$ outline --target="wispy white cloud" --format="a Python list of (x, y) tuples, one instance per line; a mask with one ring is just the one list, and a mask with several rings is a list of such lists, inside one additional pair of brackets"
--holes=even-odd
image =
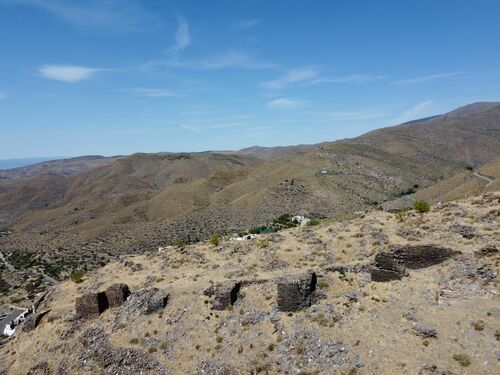
[(353, 74), (345, 76), (333, 78), (327, 77), (321, 77), (311, 82), (312, 84), (327, 83), (351, 83), (358, 84), (375, 82), (376, 81), (386, 79), (387, 77), (382, 75), (362, 74)]
[(93, 30), (134, 31), (150, 30), (158, 27), (161, 23), (158, 17), (148, 12), (135, 1), (131, 0), (90, 0), (86, 1), (74, 0), (0, 0), (0, 3), (11, 5), (29, 5), (37, 7), (56, 16), (65, 21), (86, 31)]
[(395, 85), (414, 84), (419, 83), (436, 80), (439, 79), (447, 78), (455, 76), (459, 74), (459, 72), (448, 72), (450, 73), (435, 74), (431, 75), (412, 78), (399, 80), (393, 82), (391, 83)]
[(242, 20), (237, 22), (232, 25), (234, 29), (246, 29), (251, 28), (261, 23), (262, 19), (260, 18), (254, 18), (252, 19), (248, 19)]
[(390, 122), (393, 124), (399, 124), (410, 121), (425, 117), (431, 115), (430, 110), (431, 105), (432, 106), (433, 102), (429, 100), (418, 103), (410, 108), (402, 112), (400, 116), (397, 117)]
[(38, 73), (43, 77), (49, 79), (65, 82), (71, 83), (80, 81), (92, 78), (95, 74), (106, 69), (93, 68), (81, 66), (63, 65), (45, 65), (38, 68)]
[(387, 113), (377, 111), (363, 110), (358, 111), (343, 111), (331, 112), (325, 113), (325, 116), (331, 119), (336, 119), (346, 121), (351, 121), (366, 120), (384, 117), (387, 116)]
[(125, 89), (120, 91), (128, 92), (149, 97), (176, 97), (181, 96), (180, 94), (167, 90), (163, 89), (147, 88), (134, 88), (130, 89)]
[(275, 80), (265, 81), (260, 83), (261, 87), (271, 90), (279, 90), (284, 89), (290, 86), (299, 84), (304, 85), (312, 85), (328, 83), (352, 83), (356, 84), (373, 82), (379, 80), (385, 79), (385, 76), (368, 74), (356, 74), (339, 77), (330, 77), (323, 75), (319, 66), (306, 66), (290, 70), (276, 79)]
[(219, 69), (228, 68), (235, 67), (233, 68), (256, 69), (268, 69), (274, 67), (274, 64), (268, 62), (256, 60), (246, 54), (237, 52), (229, 52), (203, 60), (200, 61), (198, 65), (199, 67), (207, 69)]
[(181, 55), (184, 50), (188, 47), (191, 42), (191, 33), (190, 35), (188, 24), (186, 20), (182, 15), (178, 15), (178, 25), (177, 30), (175, 36), (175, 42), (173, 46), (168, 49), (175, 56)]
[(301, 100), (295, 99), (284, 98), (280, 98), (268, 102), (266, 105), (267, 108), (270, 109), (284, 110), (295, 109), (307, 106), (307, 103)]
[(268, 69), (275, 67), (273, 63), (258, 60), (244, 53), (236, 52), (227, 52), (222, 54), (196, 60), (181, 60), (177, 59), (171, 60), (150, 62), (145, 67), (145, 69), (156, 66), (166, 66), (174, 68), (184, 68), (204, 70), (217, 70), (229, 68), (249, 69), (253, 70)]
[(267, 89), (271, 89), (276, 90), (283, 89), (291, 85), (301, 83), (307, 82), (311, 82), (315, 80), (320, 78), (319, 70), (315, 67), (302, 67), (290, 70), (288, 72), (274, 80), (266, 81), (260, 83), (260, 86)]
[(193, 125), (187, 124), (181, 124), (180, 127), (185, 130), (191, 131), (192, 132), (201, 133), (204, 131), (198, 127)]

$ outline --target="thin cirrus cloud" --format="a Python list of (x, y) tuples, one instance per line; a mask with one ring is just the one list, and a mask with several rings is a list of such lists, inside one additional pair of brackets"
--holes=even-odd
[(295, 109), (299, 108), (304, 107), (308, 104), (302, 100), (285, 98), (280, 98), (268, 102), (266, 105), (267, 108), (273, 110), (286, 110)]
[(172, 55), (177, 56), (181, 55), (186, 48), (190, 45), (191, 41), (191, 35), (189, 31), (189, 27), (187, 21), (182, 15), (177, 15), (178, 23), (177, 30), (175, 36), (175, 41), (174, 45), (169, 48), (169, 51)]
[(139, 95), (149, 97), (177, 97), (182, 96), (179, 94), (166, 89), (146, 88), (130, 88), (132, 89), (127, 89), (121, 90), (121, 91)]
[(106, 70), (107, 69), (94, 68), (81, 66), (65, 65), (45, 65), (38, 68), (38, 72), (42, 77), (53, 80), (69, 83), (79, 82), (80, 81), (89, 79), (96, 75), (99, 72)]
[(312, 82), (320, 78), (320, 75), (318, 69), (314, 67), (303, 67), (299, 68), (293, 69), (273, 80), (261, 82), (260, 86), (264, 88), (274, 90), (278, 90), (286, 88), (292, 85), (301, 83)]
[(355, 74), (339, 77), (330, 77), (322, 75), (320, 68), (316, 66), (307, 66), (290, 70), (284, 74), (273, 80), (261, 82), (258, 86), (271, 90), (280, 90), (297, 84), (306, 85), (312, 85), (328, 83), (352, 83), (357, 84), (374, 82), (376, 81), (385, 79), (385, 76), (368, 74)]
[(197, 133), (201, 133), (204, 131), (198, 127), (194, 125), (186, 124), (181, 124), (180, 127), (181, 128), (185, 130), (186, 130)]
[(175, 68), (184, 68), (202, 70), (217, 70), (229, 68), (234, 68), (254, 70), (267, 69), (275, 68), (275, 64), (267, 61), (262, 61), (254, 58), (245, 53), (230, 51), (222, 54), (207, 57), (196, 60), (182, 60), (176, 59), (164, 61), (158, 61), (149, 63), (144, 66), (145, 70), (157, 65)]
[(459, 72), (450, 72), (448, 73), (435, 74), (407, 79), (398, 80), (391, 83), (394, 85), (417, 84), (419, 83), (437, 80), (440, 79), (447, 78), (455, 76), (459, 74)]
[(433, 103), (432, 101), (428, 100), (426, 101), (420, 102), (416, 104), (410, 108), (402, 112), (401, 115), (391, 120), (391, 124), (399, 124), (414, 120), (420, 118), (426, 117), (431, 115), (430, 109)]
[(327, 83), (352, 83), (356, 84), (369, 83), (377, 81), (386, 79), (387, 77), (382, 75), (364, 74), (353, 74), (345, 76), (333, 78), (325, 77), (321, 77), (311, 82), (312, 84)]
[(142, 31), (158, 28), (161, 23), (160, 19), (155, 15), (147, 11), (137, 2), (133, 0), (92, 0), (88, 1), (62, 0), (0, 0), (1, 3), (8, 5), (27, 5), (36, 7), (50, 13), (68, 23), (85, 31), (99, 30), (120, 31)]
[(387, 113), (377, 111), (361, 110), (359, 111), (343, 111), (331, 112), (325, 113), (325, 116), (330, 119), (335, 119), (345, 121), (355, 121), (368, 120), (387, 116)]
[(261, 18), (255, 18), (251, 19), (247, 19), (243, 20), (237, 22), (232, 25), (234, 29), (246, 29), (254, 27), (261, 23)]

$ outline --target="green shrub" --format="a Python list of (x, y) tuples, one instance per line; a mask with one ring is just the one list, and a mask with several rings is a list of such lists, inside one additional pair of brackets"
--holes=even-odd
[(407, 215), (407, 213), (409, 209), (408, 208), (404, 208), (399, 210), (398, 211), (395, 215), (398, 222), (403, 222)]
[(461, 353), (457, 353), (453, 355), (453, 359), (459, 363), (462, 367), (466, 367), (470, 365), (471, 364), (471, 360), (469, 356), (467, 354)]
[(83, 280), (84, 272), (80, 270), (75, 270), (71, 272), (70, 277), (71, 281), (75, 282), (76, 283), (81, 283)]
[(185, 239), (181, 238), (177, 238), (174, 242), (174, 246), (179, 247), (183, 247), (181, 246), (187, 245), (187, 241)]
[(220, 238), (216, 235), (212, 235), (209, 239), (209, 243), (215, 246), (218, 246), (220, 242)]
[(306, 223), (308, 224), (306, 225), (311, 226), (315, 226), (320, 224), (320, 220), (318, 219), (312, 219)]
[(269, 246), (269, 240), (266, 238), (261, 238), (256, 241), (257, 248), (265, 248)]
[(413, 205), (413, 207), (417, 212), (422, 213), (428, 212), (430, 209), (430, 204), (427, 202), (423, 200), (416, 200)]

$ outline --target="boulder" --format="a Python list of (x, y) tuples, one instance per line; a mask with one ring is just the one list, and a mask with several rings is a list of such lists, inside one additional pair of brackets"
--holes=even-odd
[(208, 295), (212, 294), (214, 297), (212, 307), (213, 310), (224, 310), (233, 305), (237, 301), (239, 292), (241, 287), (241, 283), (236, 281), (228, 281), (216, 285), (210, 288), (206, 291)]
[(149, 289), (143, 289), (133, 293), (128, 297), (126, 302), (123, 306), (123, 311), (127, 314), (139, 315), (142, 314), (151, 314), (162, 310), (166, 307), (169, 298), (169, 294), (164, 291), (157, 288), (151, 288)]
[(480, 258), (483, 257), (494, 256), (499, 254), (499, 250), (494, 246), (490, 246), (492, 247), (484, 247), (480, 249), (474, 253), (475, 255), (476, 256)]
[(80, 335), (79, 340), (84, 349), (84, 358), (91, 358), (93, 366), (92, 373), (129, 375), (144, 374), (171, 375), (171, 372), (160, 363), (152, 356), (143, 350), (127, 347), (118, 347), (113, 345), (109, 339), (109, 335), (99, 328), (89, 328)]
[(117, 284), (114, 284), (107, 288), (104, 292), (108, 301), (109, 308), (117, 307), (122, 305), (126, 300), (130, 294), (129, 288), (126, 284), (121, 283)]
[(385, 282), (393, 280), (400, 280), (406, 275), (406, 271), (404, 266), (395, 258), (393, 253), (382, 252), (375, 256), (375, 264), (371, 271), (371, 280), (379, 282)]
[(430, 245), (402, 246), (396, 247), (392, 249), (396, 262), (410, 269), (418, 269), (427, 267), (441, 263), (459, 252), (450, 249), (437, 246), (432, 244)]
[(200, 375), (238, 375), (239, 372), (231, 366), (224, 363), (214, 362), (208, 361), (204, 361), (199, 363), (197, 367), (197, 374)]
[(473, 227), (469, 226), (462, 225), (455, 223), (450, 226), (450, 230), (453, 232), (458, 234), (467, 239), (471, 239), (475, 237), (477, 235), (475, 230)]
[(434, 365), (426, 365), (420, 370), (418, 374), (421, 375), (456, 375), (456, 374), (448, 370), (440, 368)]
[(303, 274), (288, 276), (279, 279), (277, 285), (277, 306), (279, 311), (297, 311), (309, 307), (312, 303), (312, 295), (316, 288), (317, 279), (316, 274), (313, 272)]
[(102, 293), (88, 293), (81, 296), (76, 299), (75, 304), (76, 309), (76, 313), (80, 318), (89, 319), (97, 318), (101, 313), (107, 309), (108, 305), (107, 299), (105, 293), (101, 292)]
[(39, 313), (33, 314), (28, 317), (22, 326), (22, 331), (25, 332), (30, 332), (36, 329), (40, 323), (43, 318), (50, 312), (50, 310), (46, 310)]
[(435, 328), (427, 324), (419, 323), (418, 322), (413, 328), (414, 333), (418, 336), (422, 337), (423, 338), (433, 338), (437, 337), (437, 332)]
[(371, 269), (371, 281), (382, 282), (386, 282), (394, 280), (398, 280), (402, 279), (405, 274), (400, 272), (395, 271), (376, 268)]
[(441, 263), (459, 252), (446, 248), (439, 247), (435, 245), (422, 245), (408, 246), (397, 246), (392, 248), (390, 252), (383, 252), (376, 255), (374, 265), (371, 270), (371, 280), (385, 282), (385, 281), (398, 280), (407, 275), (405, 268), (414, 269), (418, 269), (427, 267)]

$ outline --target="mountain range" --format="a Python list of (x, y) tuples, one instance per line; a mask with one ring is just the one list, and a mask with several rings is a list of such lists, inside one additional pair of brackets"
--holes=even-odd
[(120, 254), (146, 251), (178, 241), (195, 241), (207, 238), (213, 234), (229, 234), (264, 224), (284, 214), (298, 214), (317, 218), (344, 215), (372, 208), (380, 208), (405, 196), (426, 198), (432, 201), (443, 200), (451, 190), (460, 197), (498, 187), (500, 148), (500, 102), (471, 104), (446, 114), (373, 131), (355, 138), (317, 144), (285, 147), (253, 147), (237, 151), (222, 151), (218, 152), (137, 154), (107, 158), (94, 156), (44, 162), (30, 166), (0, 171), (0, 226), (10, 229), (12, 234), (0, 239), (0, 245), (5, 252), (31, 254), (34, 262), (40, 264), (57, 264), (61, 270), (83, 262), (89, 267), (97, 266)]

